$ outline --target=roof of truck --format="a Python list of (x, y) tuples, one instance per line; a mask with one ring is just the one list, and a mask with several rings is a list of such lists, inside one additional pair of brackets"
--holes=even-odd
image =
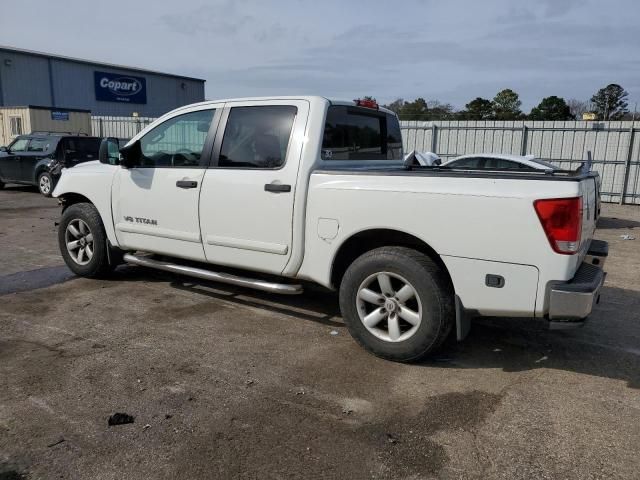
[[(228, 98), (224, 99), (208, 100), (184, 106), (179, 108), (188, 108), (218, 103), (252, 102), (253, 101), (286, 100), (305, 100), (310, 102), (320, 100), (327, 101), (332, 105), (357, 106), (354, 100), (334, 99), (322, 96), (314, 95), (300, 95), (298, 96), (272, 96), (250, 97)], [(382, 106), (378, 106), (378, 111), (380, 111), (394, 115), (394, 112)]]

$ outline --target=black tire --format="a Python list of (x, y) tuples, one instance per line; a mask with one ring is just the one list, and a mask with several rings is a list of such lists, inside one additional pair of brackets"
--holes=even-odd
[(53, 191), (55, 186), (54, 184), (54, 180), (51, 174), (47, 172), (43, 172), (38, 175), (37, 182), (38, 189), (40, 193), (46, 197), (50, 197)]
[[(352, 337), (367, 350), (379, 357), (401, 362), (415, 361), (433, 352), (444, 342), (451, 332), (455, 322), (454, 292), (448, 277), (437, 264), (424, 254), (409, 248), (401, 247), (383, 247), (369, 251), (358, 258), (349, 266), (342, 279), (340, 287), (340, 306), (344, 321)], [(410, 337), (400, 341), (393, 342), (379, 338), (366, 327), (360, 317), (358, 303), (358, 293), (360, 286), (374, 275), (382, 272), (397, 275), (408, 282), (416, 294), (413, 301), (420, 303), (422, 310), (421, 320)], [(404, 325), (405, 333), (413, 327), (400, 319)]]
[[(77, 203), (67, 208), (62, 215), (58, 230), (58, 235), (59, 247), (63, 258), (67, 266), (76, 274), (80, 276), (92, 278), (101, 278), (107, 276), (116, 265), (110, 264), (107, 252), (107, 238), (101, 218), (95, 206), (89, 203)], [(76, 223), (79, 219), (87, 225), (93, 237), (92, 250), (92, 257), (87, 263), (83, 265), (77, 262), (71, 255), (67, 247), (67, 229), (70, 223)]]
[(2, 190), (5, 188), (5, 184), (1, 179), (0, 181), (0, 190)]

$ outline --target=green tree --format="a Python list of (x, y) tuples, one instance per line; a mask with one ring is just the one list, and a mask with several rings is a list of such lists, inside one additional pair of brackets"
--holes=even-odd
[(571, 113), (570, 108), (564, 99), (556, 96), (550, 96), (543, 99), (540, 104), (532, 109), (529, 115), (529, 119), (534, 120), (570, 120), (575, 118)]
[(504, 89), (496, 94), (493, 100), (493, 115), (496, 120), (512, 120), (522, 118), (522, 113), (520, 109), (521, 105), (521, 102), (517, 93), (510, 89)]
[(460, 112), (460, 117), (465, 120), (482, 120), (491, 119), (493, 115), (493, 105), (491, 101), (484, 98), (478, 97), (465, 105), (465, 111)]
[(401, 119), (408, 120), (429, 120), (429, 108), (427, 103), (424, 98), (418, 98), (411, 102), (404, 102), (398, 114)]
[(384, 107), (396, 113), (397, 114), (399, 114), (405, 102), (402, 98), (399, 98), (387, 105), (384, 105)]
[(570, 99), (566, 101), (569, 107), (571, 115), (576, 119), (582, 119), (582, 114), (589, 111), (589, 106), (588, 102), (576, 99)]
[(455, 117), (455, 109), (451, 104), (447, 103), (442, 103), (437, 100), (431, 100), (427, 102), (428, 110), (428, 120), (444, 120), (451, 119)]
[(600, 89), (591, 99), (594, 111), (600, 120), (618, 120), (625, 116), (628, 111), (628, 105), (627, 100), (628, 94), (619, 84), (610, 84), (605, 87)]

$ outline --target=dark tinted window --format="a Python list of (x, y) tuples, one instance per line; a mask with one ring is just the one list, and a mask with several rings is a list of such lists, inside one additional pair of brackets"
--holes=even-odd
[(481, 168), (481, 166), (483, 159), (478, 157), (473, 157), (471, 158), (467, 158), (455, 161), (450, 164), (445, 166), (454, 168), (475, 169)]
[(395, 116), (381, 112), (354, 107), (342, 106), (331, 106), (328, 110), (323, 139), (322, 156), (323, 160), (393, 160), (402, 158), (402, 141), (399, 123)]
[(75, 163), (89, 161), (98, 159), (99, 148), (101, 139), (94, 137), (79, 137), (75, 138), (64, 138), (62, 141), (65, 162)]
[(48, 151), (50, 146), (51, 140), (47, 139), (43, 139), (35, 138), (37, 139), (32, 139), (28, 147), (28, 152), (43, 152)]
[(526, 170), (530, 170), (531, 168), (521, 163), (503, 159), (493, 158), (486, 158), (485, 161), (484, 168), (489, 169), (505, 169), (518, 170), (522, 169)]
[(192, 112), (177, 116), (163, 122), (145, 134), (140, 140), (140, 146), (142, 154), (141, 165), (147, 167), (195, 167), (199, 166), (205, 142), (214, 114), (214, 109)]
[(290, 137), (297, 110), (294, 106), (254, 106), (250, 107), (236, 107), (231, 109), (225, 129), (219, 162), (219, 167), (256, 168), (278, 168), (284, 164)]

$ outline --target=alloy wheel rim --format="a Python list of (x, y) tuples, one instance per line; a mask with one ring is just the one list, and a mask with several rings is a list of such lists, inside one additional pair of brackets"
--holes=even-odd
[(40, 188), (41, 192), (48, 194), (50, 190), (51, 184), (49, 177), (45, 175), (40, 178)]
[(92, 259), (94, 252), (94, 244), (93, 235), (86, 222), (80, 219), (73, 219), (67, 226), (65, 234), (65, 241), (67, 250), (71, 258), (79, 265), (87, 265)]
[(421, 302), (416, 290), (410, 282), (400, 275), (389, 272), (378, 272), (367, 277), (362, 283), (358, 289), (356, 301), (358, 313), (361, 321), (367, 330), (379, 339), (393, 343), (405, 341), (413, 336), (417, 331), (422, 321), (423, 312)]

